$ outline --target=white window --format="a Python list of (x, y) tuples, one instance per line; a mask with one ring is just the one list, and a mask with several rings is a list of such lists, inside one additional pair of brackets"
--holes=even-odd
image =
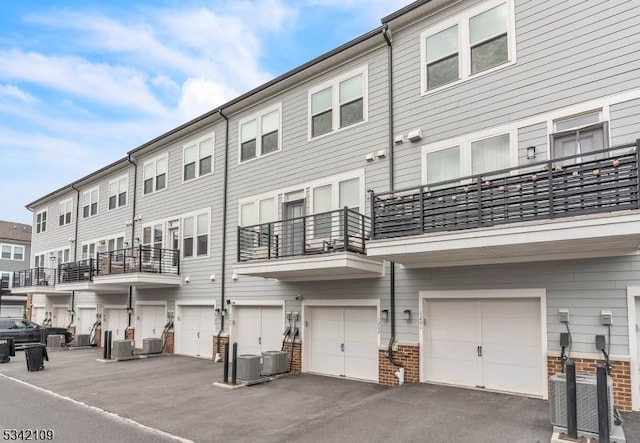
[(36, 213), (36, 233), (46, 232), (47, 226), (47, 211), (46, 209)]
[[(554, 121), (553, 126), (554, 132), (551, 136), (551, 151), (554, 158), (559, 158), (602, 151), (609, 146), (608, 124), (603, 119), (602, 110), (598, 110), (576, 115)], [(595, 155), (574, 158), (566, 161), (567, 164), (591, 160), (599, 157), (603, 157), (603, 152), (599, 156)]]
[(266, 224), (275, 221), (276, 217), (276, 211), (275, 198), (271, 197), (251, 202), (244, 203), (240, 205), (240, 226), (249, 226), (259, 224)]
[[(342, 229), (343, 223), (343, 213), (339, 213), (336, 218), (336, 211), (345, 207), (358, 212), (362, 206), (362, 199), (365, 192), (361, 188), (362, 180), (358, 177), (351, 178), (335, 179), (330, 183), (312, 187), (312, 206), (314, 233), (315, 237), (329, 237), (336, 233), (336, 230)], [(341, 234), (341, 231), (336, 234)]]
[(96, 242), (89, 242), (91, 243), (86, 243), (82, 245), (82, 260), (85, 260), (95, 258), (96, 254)]
[(213, 155), (214, 137), (211, 135), (199, 139), (183, 147), (183, 181), (187, 181), (205, 175), (210, 174), (213, 170)]
[(58, 265), (59, 264), (64, 263), (68, 263), (70, 260), (70, 249), (68, 248), (64, 248), (66, 249), (59, 250), (56, 252)]
[(117, 179), (113, 180), (109, 182), (109, 199), (108, 206), (109, 210), (119, 208), (125, 206), (127, 203), (128, 181), (128, 176), (124, 176)]
[(12, 287), (12, 273), (10, 272), (0, 272), (0, 289), (8, 289)]
[(281, 150), (281, 105), (268, 108), (239, 122), (239, 157), (241, 162), (248, 160)]
[(367, 120), (368, 112), (367, 92), (368, 88), (367, 65), (357, 70), (352, 71), (323, 84), (313, 88), (309, 92), (309, 138), (317, 137)]
[(116, 251), (124, 249), (124, 236), (117, 236), (119, 237), (111, 238), (107, 239), (107, 251), (110, 252)]
[(68, 199), (63, 201), (59, 205), (59, 226), (70, 224), (71, 223), (72, 205), (72, 199)]
[(45, 254), (35, 254), (34, 259), (34, 265), (36, 268), (41, 267), (45, 267)]
[(144, 163), (143, 172), (143, 176), (144, 180), (143, 185), (143, 194), (149, 194), (166, 188), (167, 184), (168, 156), (165, 153), (165, 155), (151, 160)]
[(83, 218), (87, 218), (98, 214), (98, 210), (99, 188), (97, 187), (83, 193)]
[(143, 227), (143, 238), (142, 242), (143, 246), (152, 247), (152, 248), (161, 249), (163, 246), (163, 239), (164, 225), (161, 223), (157, 224), (151, 225)]
[(182, 221), (183, 231), (182, 230), (183, 258), (193, 257), (208, 256), (209, 252), (209, 227), (210, 215), (208, 212), (190, 216), (184, 217)]
[(24, 246), (18, 245), (2, 244), (0, 247), (0, 258), (4, 260), (15, 260), (20, 261), (24, 260)]
[(515, 166), (514, 162), (515, 142), (515, 131), (504, 133), (477, 139), (458, 140), (458, 143), (445, 144), (435, 147), (428, 147), (423, 150), (423, 159), (424, 183), (431, 185), (467, 176), (486, 174)]
[(515, 62), (515, 26), (513, 0), (496, 0), (472, 9), (421, 34), (421, 50), (422, 92), (426, 93), (478, 74), (488, 72), (494, 68), (508, 65)]

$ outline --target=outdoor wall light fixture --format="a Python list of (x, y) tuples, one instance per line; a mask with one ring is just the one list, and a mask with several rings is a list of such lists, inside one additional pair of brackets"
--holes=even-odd
[(236, 275), (235, 272), (232, 276), (232, 280), (237, 281), (238, 279), (237, 273)]
[(211, 281), (215, 281), (216, 279), (216, 274), (214, 273), (212, 274), (211, 274), (209, 278), (210, 278)]
[(532, 160), (530, 159), (535, 159), (536, 155), (536, 147), (534, 146), (530, 146), (526, 148), (526, 158)]
[(409, 309), (407, 309), (403, 311), (405, 316), (405, 320), (409, 321), (411, 318), (411, 310)]
[(190, 283), (191, 280), (190, 276), (186, 276), (184, 279), (185, 284), (186, 283)]
[(389, 318), (389, 311), (388, 309), (384, 309), (382, 310), (381, 311), (381, 320), (387, 321)]

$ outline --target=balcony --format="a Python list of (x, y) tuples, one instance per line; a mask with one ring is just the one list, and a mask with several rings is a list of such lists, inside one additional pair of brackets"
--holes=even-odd
[(409, 267), (433, 267), (472, 264), (546, 260), (632, 254), (637, 252), (640, 243), (639, 178), (638, 174), (639, 154), (637, 143), (632, 143), (593, 153), (570, 156), (460, 179), (388, 193), (372, 194), (372, 214), (373, 240), (367, 244), (367, 255), (395, 261)]
[(344, 209), (251, 226), (238, 228), (237, 240), (238, 244), (237, 261), (233, 269), (236, 274), (278, 279), (284, 281), (303, 281), (335, 279), (380, 277), (384, 271), (382, 261), (366, 257), (366, 242), (370, 238), (371, 226), (369, 218), (345, 207)]
[(11, 294), (44, 293), (51, 294), (62, 293), (55, 288), (57, 280), (57, 270), (53, 268), (36, 267), (29, 269), (14, 272), (13, 277), (13, 283), (11, 289)]
[(148, 246), (138, 246), (138, 247), (98, 253), (96, 261), (96, 266), (93, 280), (94, 286), (118, 286), (123, 287), (134, 286), (138, 288), (155, 288), (177, 286), (181, 286), (180, 267), (180, 250), (156, 248)]

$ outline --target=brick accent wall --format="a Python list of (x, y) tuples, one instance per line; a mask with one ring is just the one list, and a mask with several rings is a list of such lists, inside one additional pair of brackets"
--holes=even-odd
[(125, 339), (128, 340), (134, 340), (135, 338), (135, 329), (133, 328), (127, 328), (125, 332)]
[[(631, 394), (632, 390), (630, 373), (630, 362), (610, 361), (611, 367), (611, 375), (613, 380), (614, 398), (615, 407), (620, 411), (631, 412)], [(604, 360), (584, 359), (571, 359), (576, 365), (576, 372), (595, 373), (597, 364), (604, 363)], [(548, 356), (547, 360), (548, 376), (562, 372), (562, 363), (560, 357)]]
[(164, 340), (164, 348), (163, 350), (165, 354), (173, 354), (174, 352), (174, 331), (169, 331), (165, 333)]
[[(224, 357), (225, 349), (229, 344), (229, 336), (227, 335), (221, 335), (220, 338), (220, 347), (218, 351), (218, 342), (217, 335), (214, 335), (213, 340), (213, 357), (215, 358), (216, 354), (219, 352), (221, 355), (222, 360), (220, 361), (224, 361)], [(228, 351), (231, 352), (231, 349)]]
[(284, 345), (283, 351), (287, 352), (288, 360), (290, 363), (290, 372), (295, 373), (300, 373), (301, 371), (302, 343), (297, 340), (293, 344), (293, 359), (292, 356), (292, 346), (291, 342), (287, 341)]
[[(395, 361), (404, 365), (405, 371), (405, 383), (419, 383), (419, 346), (415, 345), (400, 345), (396, 346), (393, 352), (393, 357)], [(393, 374), (398, 370), (398, 366), (393, 365), (388, 358), (388, 349), (380, 349), (378, 352), (379, 366), (379, 383), (385, 385), (390, 386), (399, 385), (397, 377)]]

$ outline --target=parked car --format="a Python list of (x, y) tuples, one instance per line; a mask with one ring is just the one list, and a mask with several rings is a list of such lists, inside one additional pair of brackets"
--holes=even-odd
[(17, 347), (30, 343), (38, 343), (42, 342), (46, 343), (47, 335), (65, 335), (65, 343), (69, 343), (73, 338), (72, 332), (65, 328), (55, 327), (44, 327), (34, 322), (20, 318), (0, 317), (0, 339), (5, 338), (12, 338)]

